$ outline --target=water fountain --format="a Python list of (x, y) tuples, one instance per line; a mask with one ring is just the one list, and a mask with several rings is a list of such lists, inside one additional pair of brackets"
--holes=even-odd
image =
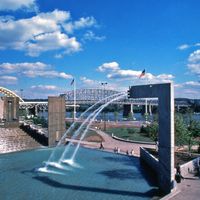
[[(61, 146), (62, 142), (59, 143), (60, 148), (56, 147), (57, 152), (54, 159), (52, 155), (52, 149), (36, 149), (28, 151), (0, 155), (0, 179), (2, 182), (0, 189), (0, 196), (7, 199), (26, 199), (28, 195), (30, 200), (41, 199), (46, 199), (51, 200), (58, 199), (63, 200), (67, 199), (88, 200), (114, 199), (116, 200), (147, 199), (151, 199), (155, 193), (155, 183), (150, 178), (148, 174), (142, 168), (140, 164), (139, 158), (133, 156), (129, 156), (102, 151), (80, 147), (80, 143), (76, 146), (71, 146), (70, 151), (66, 153), (70, 153), (71, 163), (65, 164), (61, 162), (61, 161), (66, 159), (65, 146)], [(80, 140), (83, 139), (92, 122), (94, 121), (97, 116), (108, 104), (122, 96), (116, 95), (109, 101), (95, 110), (76, 134), (74, 132), (74, 137), (79, 135), (82, 132)], [(45, 163), (46, 167), (37, 172), (34, 170), (41, 166), (42, 161), (49, 157), (49, 160), (58, 163), (58, 159), (61, 163), (61, 168), (59, 165), (53, 167)], [(80, 169), (70, 166), (70, 164), (75, 164), (77, 160), (79, 165), (84, 167)], [(71, 126), (69, 131), (73, 130), (74, 125)], [(63, 152), (63, 159), (60, 156)]]
[[(62, 155), (58, 161), (52, 161), (54, 156), (57, 149), (62, 143), (65, 138), (66, 138), (67, 134), (71, 132), (74, 128), (77, 122), (73, 122), (73, 123), (65, 133), (62, 137), (58, 143), (56, 147), (51, 154), (47, 162), (45, 162), (45, 166), (41, 168), (38, 169), (39, 171), (44, 172), (49, 172), (47, 168), (49, 166), (54, 167), (60, 169), (69, 169), (62, 165), (62, 163), (66, 163), (71, 165), (72, 166), (77, 166), (75, 167), (79, 166), (76, 164), (70, 159), (66, 161), (65, 159), (64, 161), (64, 157), (69, 149), (71, 142), (69, 143), (62, 154)], [(118, 99), (115, 98), (113, 97), (119, 96), (126, 93), (122, 92), (107, 97), (98, 101), (98, 102), (91, 106), (84, 112), (83, 112), (79, 118), (80, 119), (88, 112), (94, 108), (94, 107), (103, 102), (105, 103), (105, 102), (111, 98), (113, 98), (115, 99), (109, 100), (112, 102)], [(78, 129), (79, 130), (76, 130), (71, 139), (73, 139), (77, 137), (93, 115), (97, 112), (99, 108), (93, 112), (86, 118)], [(103, 106), (104, 106), (101, 110), (108, 105), (107, 103), (105, 107), (103, 104), (100, 108)], [(124, 94), (123, 96), (125, 96)]]
[(121, 98), (126, 96), (126, 94), (124, 94), (120, 95), (121, 96), (115, 98), (104, 104), (99, 108), (97, 109), (92, 113), (93, 115), (92, 119), (90, 120), (86, 128), (82, 134), (77, 146), (76, 147), (74, 152), (70, 159), (66, 160), (63, 160), (63, 159), (65, 156), (66, 152), (64, 150), (63, 154), (59, 160), (59, 162), (68, 163), (66, 164), (74, 165), (74, 160), (80, 146), (81, 141), (82, 141), (86, 134), (89, 128), (92, 123), (96, 118), (101, 111), (107, 106), (114, 101), (115, 101)]

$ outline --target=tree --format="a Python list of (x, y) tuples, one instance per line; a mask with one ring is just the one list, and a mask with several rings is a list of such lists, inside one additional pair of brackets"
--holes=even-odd
[(151, 124), (149, 127), (149, 137), (153, 140), (155, 141), (158, 137), (158, 123), (155, 121), (152, 123)]
[(191, 133), (192, 137), (200, 137), (200, 122), (195, 120), (193, 120), (191, 119), (189, 124), (188, 129)]
[(155, 121), (153, 122), (145, 127), (146, 126), (142, 126), (140, 130), (141, 133), (144, 133), (153, 140), (155, 141), (158, 137), (158, 122)]
[(186, 144), (187, 144), (190, 139), (189, 136), (188, 130), (186, 124), (184, 122), (183, 118), (180, 114), (176, 114), (175, 117), (175, 144), (179, 146)]
[(118, 111), (114, 111), (114, 118), (116, 123), (118, 120), (118, 115), (119, 115)]

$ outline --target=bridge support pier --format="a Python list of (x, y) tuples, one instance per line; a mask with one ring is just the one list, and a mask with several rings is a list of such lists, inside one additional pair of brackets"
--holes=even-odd
[(17, 97), (1, 97), (0, 101), (2, 102), (0, 104), (1, 108), (1, 120), (2, 120), (4, 124), (2, 126), (10, 128), (17, 127), (19, 126), (19, 98)]
[(38, 107), (39, 106), (35, 105), (35, 116), (38, 116)]
[(48, 97), (48, 140), (49, 146), (55, 146), (58, 141), (59, 143), (59, 141), (65, 132), (65, 98), (64, 96), (60, 96), (58, 97)]
[(133, 120), (134, 115), (133, 108), (133, 104), (124, 104), (123, 109), (123, 117), (127, 117), (125, 118), (131, 117)]
[(150, 102), (149, 107), (149, 115), (152, 116), (152, 106)]
[(145, 115), (144, 113), (145, 117), (145, 120), (147, 123), (148, 119), (148, 110), (147, 97), (145, 100)]
[(131, 105), (130, 112), (131, 118), (134, 119), (134, 115), (133, 106), (135, 105), (131, 104), (129, 105)]

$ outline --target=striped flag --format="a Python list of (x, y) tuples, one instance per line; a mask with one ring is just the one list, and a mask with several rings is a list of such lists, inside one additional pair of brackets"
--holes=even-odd
[(74, 77), (70, 84), (71, 85), (75, 84), (74, 83)]
[(140, 78), (144, 76), (145, 74), (145, 68), (141, 73), (139, 77)]

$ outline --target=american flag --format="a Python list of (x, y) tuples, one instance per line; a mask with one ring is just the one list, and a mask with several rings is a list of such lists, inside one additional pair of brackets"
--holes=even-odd
[(144, 76), (145, 74), (145, 68), (141, 73), (139, 77), (140, 78)]
[(71, 85), (75, 84), (74, 83), (74, 79), (73, 79), (70, 84)]

